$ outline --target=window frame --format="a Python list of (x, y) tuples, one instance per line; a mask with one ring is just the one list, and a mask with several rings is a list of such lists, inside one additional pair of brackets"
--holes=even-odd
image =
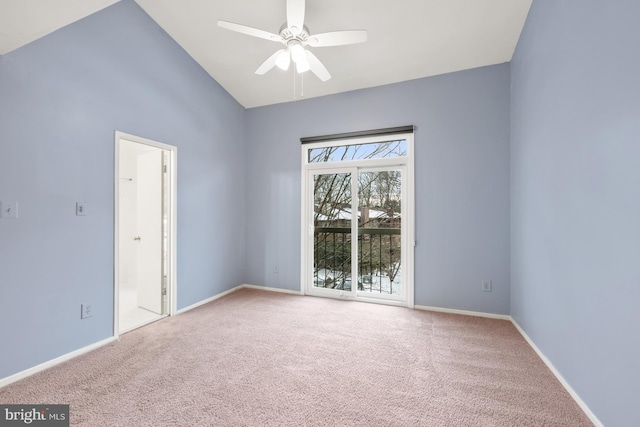
[[(304, 295), (314, 295), (402, 306), (414, 308), (414, 266), (415, 224), (414, 161), (414, 132), (405, 133), (348, 137), (318, 142), (309, 142), (301, 144), (301, 273), (300, 292)], [(402, 235), (403, 271), (403, 298), (385, 298), (357, 295), (357, 291), (339, 294), (314, 290), (312, 284), (313, 270), (313, 237), (314, 233), (313, 214), (313, 173), (338, 173), (350, 171), (356, 174), (351, 177), (357, 177), (357, 172), (375, 169), (386, 169), (395, 167), (403, 171), (402, 196), (404, 200)], [(407, 152), (405, 156), (325, 162), (309, 162), (309, 152), (313, 149), (336, 146), (355, 145), (398, 140), (407, 140)], [(357, 214), (352, 210), (353, 215), (357, 218)]]

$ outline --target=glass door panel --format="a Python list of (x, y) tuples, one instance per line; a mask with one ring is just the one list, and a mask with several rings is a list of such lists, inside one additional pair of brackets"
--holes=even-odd
[(302, 262), (301, 277), (305, 294), (414, 307), (413, 286), (414, 223), (413, 212), (413, 134), (389, 135), (348, 138), (336, 141), (304, 142), (302, 149), (303, 181)]
[(313, 287), (339, 291), (352, 291), (352, 173), (319, 173), (313, 175)]
[(401, 170), (370, 170), (358, 172), (358, 252), (357, 256), (358, 264), (358, 291), (367, 296), (377, 296), (385, 298), (401, 297), (403, 293), (402, 272), (402, 175)]

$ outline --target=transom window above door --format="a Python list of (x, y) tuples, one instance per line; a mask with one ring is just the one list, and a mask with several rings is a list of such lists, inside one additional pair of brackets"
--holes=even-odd
[(339, 162), (357, 160), (406, 157), (408, 149), (408, 142), (405, 138), (398, 140), (393, 140), (360, 144), (340, 145), (333, 145), (325, 147), (311, 148), (308, 151), (308, 163)]

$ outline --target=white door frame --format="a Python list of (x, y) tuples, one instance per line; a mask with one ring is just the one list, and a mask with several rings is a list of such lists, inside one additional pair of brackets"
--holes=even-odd
[(169, 207), (168, 211), (169, 221), (168, 255), (167, 294), (167, 303), (168, 315), (172, 316), (176, 314), (177, 308), (176, 266), (177, 230), (177, 147), (115, 130), (114, 204), (114, 313), (113, 334), (115, 338), (119, 337), (119, 275), (120, 271), (119, 260), (119, 249), (120, 245), (119, 230), (120, 219), (119, 215), (120, 173), (120, 148), (122, 140), (148, 145), (169, 152), (167, 167), (167, 172), (169, 176)]
[[(414, 308), (414, 257), (415, 235), (414, 166), (414, 133), (392, 135), (381, 136), (348, 138), (337, 141), (320, 142), (302, 145), (301, 210), (302, 214), (301, 229), (301, 279), (300, 290), (302, 294), (340, 298), (391, 305), (400, 305)], [(313, 216), (313, 203), (309, 196), (313, 191), (313, 173), (352, 173), (352, 195), (357, 196), (357, 170), (396, 168), (403, 170), (402, 198), (404, 205), (402, 222), (403, 254), (403, 278), (406, 295), (405, 301), (397, 301), (390, 299), (375, 298), (358, 295), (356, 283), (353, 278), (357, 277), (352, 270), (352, 292), (325, 292), (320, 288), (313, 288), (309, 279), (313, 270), (313, 237), (314, 233)], [(396, 139), (406, 139), (408, 143), (408, 149), (407, 156), (403, 158), (387, 158), (356, 160), (322, 163), (309, 163), (308, 154), (308, 149), (353, 144), (363, 144), (393, 140)], [(352, 209), (352, 234), (357, 223), (357, 212)], [(357, 245), (356, 239), (352, 239), (352, 246)]]

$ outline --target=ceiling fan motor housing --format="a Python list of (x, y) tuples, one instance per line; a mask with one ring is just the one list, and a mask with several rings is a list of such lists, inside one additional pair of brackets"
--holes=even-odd
[(285, 45), (288, 45), (288, 42), (292, 40), (298, 40), (301, 44), (305, 44), (309, 38), (309, 29), (305, 26), (302, 28), (304, 29), (297, 34), (294, 34), (292, 30), (288, 27), (285, 22), (281, 27), (279, 33), (283, 40)]

